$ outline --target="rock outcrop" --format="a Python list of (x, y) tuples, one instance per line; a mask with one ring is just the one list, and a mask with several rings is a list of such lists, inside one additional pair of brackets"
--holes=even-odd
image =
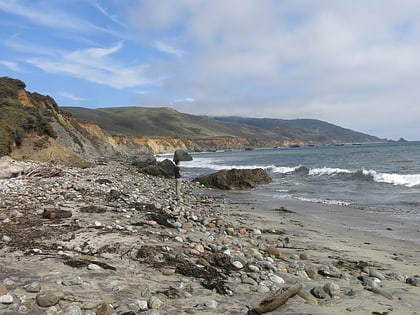
[(224, 190), (229, 190), (236, 189), (241, 190), (254, 188), (260, 184), (269, 184), (272, 180), (269, 176), (266, 171), (260, 168), (254, 169), (242, 169), (222, 170), (212, 174), (204, 175), (198, 177), (193, 180), (198, 182), (209, 188), (216, 188)]
[(193, 158), (188, 152), (184, 150), (179, 149), (174, 152), (174, 156), (173, 160), (176, 161), (192, 161), (193, 159)]
[(174, 175), (174, 163), (168, 159), (166, 159), (154, 165), (150, 165), (139, 169), (140, 172), (145, 174), (162, 177), (167, 178), (172, 178)]

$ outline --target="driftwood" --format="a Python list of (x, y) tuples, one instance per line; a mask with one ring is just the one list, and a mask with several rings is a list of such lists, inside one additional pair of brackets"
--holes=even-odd
[(64, 175), (64, 170), (60, 168), (50, 165), (42, 165), (35, 167), (28, 170), (24, 172), (24, 175), (28, 177), (41, 177), (45, 178), (54, 177), (60, 177)]
[(262, 314), (273, 311), (288, 301), (288, 299), (298, 294), (302, 287), (302, 284), (298, 283), (290, 287), (285, 287), (279, 290), (272, 296), (262, 300), (259, 306), (248, 311), (246, 315), (257, 315)]

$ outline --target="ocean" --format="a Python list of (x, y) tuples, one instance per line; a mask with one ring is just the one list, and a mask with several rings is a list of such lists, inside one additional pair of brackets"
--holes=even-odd
[[(328, 206), (339, 206), (347, 216), (345, 225), (365, 230), (386, 231), (394, 237), (419, 241), (420, 233), (420, 142), (388, 142), (386, 143), (356, 144), (290, 147), (266, 148), (250, 150), (229, 150), (217, 152), (192, 153), (193, 161), (181, 162), (185, 179), (190, 180), (201, 174), (208, 174), (222, 169), (261, 168), (265, 169), (273, 180), (270, 184), (260, 186), (248, 192), (260, 200), (269, 199), (281, 205), (293, 200), (326, 206), (327, 211), (314, 211), (306, 214), (317, 219), (339, 224)], [(355, 220), (359, 217), (364, 220)]]

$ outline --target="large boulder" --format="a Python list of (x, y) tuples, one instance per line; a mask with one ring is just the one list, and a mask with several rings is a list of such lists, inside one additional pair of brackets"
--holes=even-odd
[(188, 152), (184, 150), (179, 149), (175, 151), (174, 154), (173, 160), (176, 161), (192, 161), (193, 159), (193, 158)]
[(20, 175), (27, 169), (29, 168), (28, 165), (22, 162), (17, 161), (8, 156), (4, 156), (0, 158), (0, 179), (5, 179), (19, 176)]
[(226, 190), (239, 189), (237, 190), (251, 189), (255, 187), (260, 184), (269, 184), (272, 180), (269, 176), (266, 171), (260, 168), (254, 169), (240, 169), (222, 170), (215, 173), (199, 176), (192, 181), (197, 181), (207, 187), (212, 188), (216, 188)]
[(145, 153), (147, 154), (142, 154), (138, 156), (137, 156), (133, 159), (132, 164), (133, 165), (140, 169), (151, 165), (156, 165), (157, 163), (156, 157), (151, 153)]
[(143, 173), (155, 176), (159, 176), (167, 178), (173, 178), (174, 176), (174, 163), (168, 159), (166, 159), (154, 165), (150, 165), (140, 169), (139, 171)]

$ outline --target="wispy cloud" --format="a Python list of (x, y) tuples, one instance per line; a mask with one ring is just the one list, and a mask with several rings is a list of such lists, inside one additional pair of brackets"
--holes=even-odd
[(79, 102), (84, 101), (87, 99), (85, 98), (78, 97), (72, 94), (73, 93), (65, 92), (60, 92), (57, 94), (64, 98), (69, 99), (73, 101)]
[(116, 24), (121, 25), (119, 26), (124, 26), (124, 24), (120, 22), (117, 16), (110, 14), (108, 9), (104, 7), (96, 0), (89, 0), (89, 3), (95, 8), (102, 14)]
[(106, 48), (90, 48), (82, 50), (78, 50), (69, 52), (57, 52), (55, 58), (48, 58), (42, 57), (27, 59), (29, 63), (41, 69), (46, 72), (58, 74), (69, 75), (73, 77), (119, 89), (124, 88), (138, 87), (144, 85), (158, 85), (157, 81), (151, 79), (144, 73), (148, 66), (147, 64), (141, 64), (133, 65), (129, 63), (125, 64), (111, 58), (110, 55), (116, 53), (123, 47), (123, 43), (119, 42), (113, 46)]
[(10, 61), (0, 60), (0, 65), (4, 66), (13, 71), (18, 72), (23, 72), (23, 70), (16, 62)]
[(26, 19), (36, 25), (46, 27), (56, 31), (56, 29), (74, 31), (84, 33), (94, 33), (99, 32), (111, 34), (118, 36), (122, 36), (117, 31), (97, 25), (88, 20), (82, 18), (72, 12), (68, 13), (60, 7), (56, 8), (57, 2), (32, 1), (21, 4), (23, 2), (17, 1), (0, 0), (0, 10), (19, 17)]
[(184, 53), (185, 52), (180, 49), (178, 49), (165, 43), (157, 40), (153, 42), (154, 46), (160, 51), (168, 54), (178, 56), (176, 57), (181, 57)]
[(24, 6), (18, 3), (20, 2), (3, 0), (4, 1), (0, 1), (0, 9), (14, 15), (20, 16), (29, 20), (36, 24), (55, 28), (72, 29), (84, 30), (91, 29), (99, 29), (94, 25), (86, 21), (65, 13), (64, 11), (58, 11), (49, 8), (48, 2), (43, 5), (38, 2), (34, 6), (27, 2)]
[(175, 100), (174, 103), (186, 102), (191, 103), (197, 101), (193, 98), (189, 97), (181, 99), (179, 99)]

